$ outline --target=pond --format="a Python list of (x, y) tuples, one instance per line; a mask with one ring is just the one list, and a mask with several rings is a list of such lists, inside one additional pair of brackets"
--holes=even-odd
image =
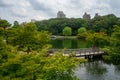
[[(120, 66), (116, 66), (112, 64), (108, 64), (106, 63), (102, 60), (96, 60), (94, 61), (90, 61), (86, 63), (83, 63), (78, 66), (75, 71), (75, 75), (81, 80), (120, 80)], [(91, 43), (83, 40), (73, 39), (53, 39), (52, 41), (51, 39), (52, 48), (57, 49), (55, 48), (60, 49), (65, 49), (63, 48), (72, 49), (87, 48), (91, 47), (94, 45)], [(100, 47), (105, 46), (101, 44), (101, 46), (99, 44), (99, 48)]]
[(116, 66), (112, 64), (108, 64), (101, 60), (96, 60), (98, 61), (86, 62), (88, 63), (83, 63), (77, 67), (77, 69), (75, 71), (75, 75), (81, 80), (120, 80), (120, 66)]
[(64, 38), (66, 39), (53, 39), (51, 40), (52, 48), (57, 49), (65, 49), (63, 48), (69, 49), (73, 49), (84, 48), (88, 48), (92, 46), (92, 43), (82, 40), (74, 39), (70, 39)]

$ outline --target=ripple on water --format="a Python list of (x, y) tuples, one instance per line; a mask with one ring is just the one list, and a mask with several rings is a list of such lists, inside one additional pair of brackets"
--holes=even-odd
[(120, 80), (120, 69), (118, 69), (118, 67), (112, 64), (107, 64), (104, 62), (100, 60), (98, 61), (90, 62), (86, 63), (82, 63), (81, 65), (77, 67), (75, 71), (75, 75), (78, 76), (79, 79), (82, 80)]

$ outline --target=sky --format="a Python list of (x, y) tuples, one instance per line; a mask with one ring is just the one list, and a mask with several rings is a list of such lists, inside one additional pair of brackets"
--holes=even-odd
[(66, 16), (66, 17), (71, 18), (82, 18), (83, 14), (86, 12), (92, 16), (90, 17), (94, 17), (95, 13), (97, 13), (100, 15), (115, 14), (118, 17), (120, 17), (120, 0), (0, 0), (0, 15), (1, 19), (5, 19), (12, 23), (16, 20), (21, 23), (22, 22), (28, 22), (32, 20), (30, 19), (41, 20), (53, 18), (56, 18), (58, 10), (59, 11), (63, 11)]

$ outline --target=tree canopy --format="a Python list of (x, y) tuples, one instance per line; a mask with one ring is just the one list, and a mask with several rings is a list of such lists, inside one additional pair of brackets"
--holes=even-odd
[(114, 31), (113, 29), (114, 33), (113, 31), (111, 38), (110, 36), (110, 46), (106, 47), (105, 50), (108, 54), (108, 56), (106, 56), (107, 61), (108, 60), (112, 60), (110, 61), (113, 62), (115, 64), (120, 64), (120, 26), (115, 25), (114, 27)]
[(80, 18), (61, 18), (63, 19), (58, 18), (54, 18), (52, 19), (40, 21), (36, 21), (35, 23), (37, 26), (40, 32), (42, 30), (47, 30), (48, 31), (54, 35), (62, 35), (62, 33), (63, 29), (67, 26), (71, 27), (72, 31), (73, 29), (72, 34), (75, 35), (77, 34), (77, 29), (78, 31), (79, 26), (84, 26), (82, 27), (86, 26), (86, 21)]
[(69, 27), (65, 27), (63, 30), (63, 34), (64, 36), (68, 36), (72, 35), (72, 29)]
[(22, 49), (20, 48), (26, 49), (29, 54), (30, 50), (32, 50), (36, 49), (36, 51), (39, 47), (39, 49), (43, 47), (45, 44), (49, 42), (49, 36), (47, 32), (38, 32), (36, 25), (34, 23), (30, 22), (31, 23), (27, 23), (21, 31), (16, 37), (15, 35), (12, 41), (12, 43), (14, 46), (18, 46), (18, 49)]
[(79, 28), (82, 27), (86, 27), (87, 30), (91, 30), (95, 32), (104, 32), (108, 35), (110, 36), (112, 34), (113, 30), (113, 26), (116, 25), (120, 25), (120, 19), (113, 14), (107, 14), (109, 15), (99, 16), (95, 17), (89, 20), (85, 20), (81, 18), (61, 18), (63, 19), (55, 18), (47, 20), (37, 21), (35, 23), (37, 26), (39, 31), (43, 30), (47, 30), (48, 31), (54, 35), (62, 35), (62, 30), (67, 26), (71, 27), (72, 31), (73, 36), (74, 35), (75, 35), (79, 34), (77, 33)]
[(9, 27), (10, 27), (11, 24), (6, 20), (1, 20), (0, 18), (0, 27), (5, 29)]
[(85, 27), (80, 27), (78, 30), (78, 34), (82, 33), (87, 31)]
[[(66, 57), (62, 55), (62, 52), (56, 53), (52, 56), (49, 56), (47, 49), (48, 51), (47, 45), (49, 41), (49, 33), (47, 32), (38, 32), (38, 31), (35, 24), (30, 22), (31, 23), (27, 23), (23, 28), (15, 29), (17, 28), (11, 28), (6, 31), (11, 34), (9, 34), (9, 40), (11, 40), (9, 44), (7, 44), (2, 36), (0, 36), (0, 79), (5, 80), (62, 80), (60, 79), (69, 80), (77, 80), (77, 77), (73, 76), (74, 73), (73, 70), (79, 63), (86, 61), (85, 59), (77, 59), (71, 56)], [(28, 48), (28, 47), (33, 50), (30, 54), (26, 54), (24, 51), (24, 49), (20, 49), (20, 48)], [(15, 33), (15, 35), (12, 34)], [(36, 50), (39, 49), (39, 51)], [(19, 31), (18, 33), (16, 32)], [(18, 48), (19, 48), (19, 50), (17, 49)]]

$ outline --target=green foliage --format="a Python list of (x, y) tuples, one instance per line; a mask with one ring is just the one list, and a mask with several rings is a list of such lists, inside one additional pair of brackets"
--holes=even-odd
[(9, 53), (12, 53), (14, 51), (13, 47), (12, 47), (9, 45), (7, 45), (4, 39), (5, 38), (0, 37), (0, 66), (2, 62), (3, 63), (7, 61), (8, 61), (9, 56), (11, 56), (13, 55)]
[(78, 34), (80, 34), (87, 31), (85, 27), (80, 27), (78, 30)]
[(86, 38), (88, 35), (88, 33), (86, 32), (84, 32), (77, 35), (78, 40), (79, 39), (86, 40)]
[(87, 61), (82, 59), (77, 59), (73, 57), (66, 57), (64, 56), (60, 53), (56, 53), (52, 56), (47, 56), (47, 52), (45, 48), (40, 52), (38, 53), (35, 52), (30, 54), (14, 54), (14, 56), (10, 56), (9, 54), (8, 60), (0, 65), (0, 78), (3, 80), (11, 80), (9, 79), (16, 80), (40, 80), (38, 79), (43, 80), (76, 80), (78, 79), (74, 76), (73, 75), (73, 70), (76, 66), (77, 65), (82, 62)]
[(85, 40), (85, 39), (87, 35), (87, 31), (85, 27), (80, 27), (78, 30), (77, 38), (80, 39)]
[(22, 29), (23, 28), (12, 28), (14, 27), (11, 28), (7, 30), (6, 29), (7, 38), (8, 36), (7, 41), (8, 39), (8, 44), (12, 44), (12, 40), (15, 38), (21, 33)]
[(6, 30), (7, 40), (8, 40), (8, 44), (12, 44), (12, 40), (18, 36), (22, 31), (23, 28), (21, 27), (17, 21), (14, 21), (14, 25), (10, 28)]
[(7, 44), (8, 42), (8, 37), (6, 32), (6, 28), (7, 30), (9, 28), (11, 24), (6, 20), (1, 20), (0, 18), (0, 36), (4, 37), (6, 41)]
[(11, 27), (16, 28), (20, 28), (19, 22), (18, 21), (14, 21), (14, 25)]
[[(61, 35), (63, 31), (63, 35), (67, 36), (70, 35), (76, 35), (78, 30), (79, 35), (77, 37), (91, 42), (98, 46), (98, 45), (103, 44), (101, 45), (109, 44), (110, 42), (110, 46), (105, 48), (107, 49), (105, 51), (109, 54), (103, 58), (107, 60), (111, 61), (116, 64), (120, 64), (120, 28), (119, 26), (115, 26), (113, 30), (113, 25), (117, 24), (120, 25), (119, 20), (120, 22), (120, 19), (115, 16), (111, 14), (112, 15), (100, 16), (96, 17), (91, 20), (87, 21), (83, 21), (85, 20), (79, 18), (77, 19), (72, 18), (70, 19), (64, 18), (66, 19), (53, 19), (35, 22), (35, 24), (33, 23), (25, 23), (21, 27), (17, 21), (15, 21), (13, 27), (9, 29), (6, 28), (10, 26), (9, 21), (5, 20), (0, 20), (0, 79), (5, 80), (77, 80), (77, 78), (73, 76), (73, 70), (78, 63), (83, 62), (86, 60), (77, 59), (73, 57), (72, 56), (75, 54), (70, 54), (73, 55), (68, 57), (62, 56), (62, 52), (54, 54), (53, 56), (48, 56), (48, 53), (46, 48), (50, 38), (49, 33), (47, 32), (41, 31), (43, 30), (51, 32), (52, 34)], [(71, 46), (71, 42), (67, 42), (70, 43), (65, 47), (69, 47)], [(92, 31), (88, 32), (86, 31), (85, 26), (86, 28)], [(25, 54), (27, 53), (23, 51), (32, 52), (29, 54)], [(107, 35), (111, 35), (111, 38), (107, 37)], [(83, 27), (79, 29), (79, 26), (83, 26)], [(5, 41), (8, 41), (8, 46)], [(13, 49), (12, 45), (13, 46), (15, 47)], [(65, 27), (68, 26), (70, 27)], [(107, 42), (110, 41), (109, 43)]]
[(84, 26), (82, 27), (86, 26), (86, 21), (80, 18), (66, 18), (58, 19), (60, 18), (56, 18), (47, 20), (40, 21), (36, 21), (35, 23), (37, 26), (39, 30), (40, 31), (45, 30), (46, 31), (47, 30), (54, 35), (62, 35), (62, 30), (67, 26), (71, 27), (73, 31), (72, 32), (73, 35), (76, 35), (77, 33), (77, 29), (78, 31), (79, 26)]
[(8, 38), (6, 30), (7, 29), (9, 28), (11, 24), (6, 20), (1, 20), (0, 18), (0, 38), (2, 36), (5, 40), (8, 45)]
[(103, 57), (104, 61), (108, 63), (109, 63), (113, 62), (111, 60), (111, 56), (106, 55), (104, 56)]
[(103, 47), (104, 47), (104, 46), (109, 44), (109, 37), (103, 32), (91, 32), (93, 33), (88, 32), (84, 32), (82, 33), (77, 35), (77, 38), (80, 39), (85, 40), (89, 42), (90, 42), (96, 46)]
[(72, 35), (72, 29), (69, 27), (65, 27), (63, 30), (63, 34), (64, 36), (68, 36)]
[(3, 38), (1, 36), (0, 38), (0, 63), (4, 62), (5, 60), (6, 62), (7, 56), (7, 50), (5, 50), (6, 48), (6, 46)]
[[(116, 25), (114, 27), (114, 32), (112, 34), (111, 38), (109, 39), (110, 41), (110, 46), (109, 46), (104, 49), (108, 54), (108, 55), (113, 63), (116, 64), (120, 64), (120, 27)], [(109, 59), (108, 58), (108, 60), (109, 60)]]
[(0, 28), (0, 36), (4, 36), (4, 29)]
[(109, 39), (105, 33), (104, 32), (100, 32), (98, 33), (91, 33), (93, 34), (90, 33), (87, 35), (86, 40), (91, 42), (95, 45), (100, 47), (101, 46), (102, 47), (109, 44), (109, 40), (108, 42)]
[(34, 50), (41, 49), (45, 44), (49, 42), (49, 37), (48, 32), (38, 32), (37, 29), (36, 25), (33, 23), (27, 23), (22, 30), (21, 30), (17, 36), (13, 36), (15, 37), (11, 40), (11, 44), (15, 46), (18, 46), (18, 49), (21, 50), (21, 49), (24, 50), (25, 49), (28, 53), (32, 50)]
[[(15, 47), (14, 48), (9, 45), (6, 45), (3, 38), (1, 36), (0, 41), (1, 41), (0, 44), (0, 79), (5, 80), (78, 80), (77, 77), (73, 76), (73, 70), (76, 66), (77, 65), (82, 62), (87, 61), (83, 59), (79, 59), (72, 57), (66, 57), (62, 55), (62, 52), (58, 53), (56, 53), (52, 56), (48, 56), (48, 53), (46, 48), (47, 46), (44, 47), (42, 45), (46, 45), (49, 40), (49, 37), (47, 32), (38, 32), (32, 23), (28, 23), (24, 28), (25, 29), (20, 29), (20, 30), (19, 34), (16, 33), (17, 36), (15, 37), (14, 35), (10, 35), (11, 38), (14, 37), (13, 41), (14, 39), (18, 40), (16, 44), (16, 41), (14, 41), (14, 45), (17, 45), (20, 47), (22, 46), (24, 47), (31, 46), (32, 49), (37, 48), (35, 47), (43, 47), (43, 48), (41, 50), (37, 51), (33, 51), (29, 54), (27, 54), (22, 51), (17, 51)], [(29, 38), (30, 41), (32, 41), (31, 38), (34, 38), (35, 42), (37, 42), (38, 43), (34, 44), (34, 41), (30, 43), (28, 40), (28, 42), (26, 41), (25, 43), (26, 38)], [(8, 32), (16, 30), (17, 29), (11, 29)], [(24, 42), (20, 42), (23, 40), (24, 40)], [(39, 46), (35, 45), (38, 44)], [(29, 36), (25, 36), (28, 35), (30, 35)], [(30, 36), (30, 38), (28, 37)], [(24, 39), (25, 37), (25, 41)], [(33, 45), (34, 47), (32, 47)]]
[(7, 29), (5, 28), (10, 27), (11, 24), (6, 20), (0, 20), (0, 28), (2, 28)]
[(67, 26), (71, 27), (72, 29), (72, 35), (76, 35), (78, 34), (78, 30), (80, 27), (80, 26), (88, 28), (86, 29), (89, 30), (93, 30), (95, 32), (103, 32), (110, 36), (113, 31), (113, 26), (116, 25), (120, 25), (120, 19), (113, 14), (109, 14), (107, 15), (95, 17), (92, 19), (88, 21), (85, 20), (80, 18), (61, 18), (63, 19), (56, 18), (47, 20), (37, 21), (35, 23), (37, 26), (39, 31), (45, 30), (46, 32), (46, 30), (53, 34), (54, 35), (62, 35), (62, 30)]
[(111, 45), (113, 45), (117, 47), (120, 45), (120, 26), (115, 25), (114, 28), (114, 32), (112, 33), (111, 40)]
[(90, 30), (94, 30), (96, 32), (104, 31), (106, 34), (111, 35), (111, 34), (113, 31), (113, 26), (117, 24), (118, 20), (116, 16), (113, 14), (109, 14), (104, 16), (99, 16), (94, 18), (88, 22), (88, 24), (87, 28)]

